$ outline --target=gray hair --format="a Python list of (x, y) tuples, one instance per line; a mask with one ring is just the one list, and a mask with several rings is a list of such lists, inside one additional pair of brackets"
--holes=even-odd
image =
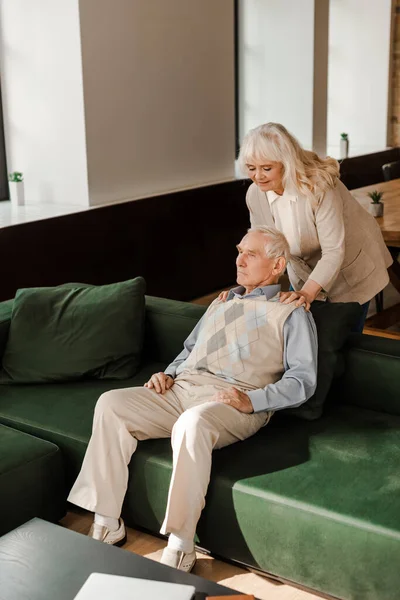
[(238, 163), (243, 175), (248, 176), (247, 164), (258, 162), (265, 164), (268, 160), (283, 164), (283, 187), (292, 193), (306, 196), (313, 206), (317, 206), (325, 192), (334, 187), (339, 176), (339, 165), (336, 160), (328, 157), (324, 159), (318, 157), (316, 153), (304, 150), (296, 138), (282, 125), (278, 123), (265, 123), (251, 130), (247, 133), (242, 142), (238, 158)]
[(284, 257), (287, 263), (290, 259), (290, 249), (289, 244), (284, 234), (274, 227), (268, 227), (261, 226), (248, 229), (248, 233), (255, 232), (262, 233), (266, 239), (265, 247), (264, 245), (266, 256), (269, 258), (275, 258)]

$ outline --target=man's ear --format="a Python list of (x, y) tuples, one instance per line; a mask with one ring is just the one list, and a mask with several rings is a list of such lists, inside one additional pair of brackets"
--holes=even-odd
[(284, 257), (282, 256), (283, 257), (279, 257), (276, 261), (274, 269), (276, 274), (280, 276), (284, 271), (286, 267), (286, 261)]

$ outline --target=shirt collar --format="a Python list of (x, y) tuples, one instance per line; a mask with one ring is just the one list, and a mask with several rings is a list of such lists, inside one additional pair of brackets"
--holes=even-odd
[(297, 196), (293, 194), (291, 194), (286, 191), (285, 190), (282, 196), (273, 191), (267, 191), (266, 194), (270, 206), (278, 199), (283, 197), (293, 202), (297, 202)]
[(263, 295), (265, 296), (266, 300), (269, 300), (278, 294), (281, 290), (281, 284), (274, 284), (255, 288), (253, 291), (248, 294), (245, 294), (245, 289), (243, 286), (239, 286), (230, 290), (228, 294), (227, 301), (228, 301), (234, 298), (244, 298), (255, 297)]

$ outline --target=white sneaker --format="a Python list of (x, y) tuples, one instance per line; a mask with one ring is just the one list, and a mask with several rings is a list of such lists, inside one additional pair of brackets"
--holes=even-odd
[(186, 553), (185, 552), (172, 549), (167, 546), (164, 550), (160, 561), (161, 563), (169, 566), (186, 572), (190, 572), (194, 566), (196, 561), (196, 552)]
[(111, 531), (106, 527), (98, 524), (94, 522), (91, 527), (88, 536), (94, 539), (110, 545), (121, 546), (126, 543), (127, 539), (125, 526), (122, 517), (119, 520), (120, 527), (115, 531)]

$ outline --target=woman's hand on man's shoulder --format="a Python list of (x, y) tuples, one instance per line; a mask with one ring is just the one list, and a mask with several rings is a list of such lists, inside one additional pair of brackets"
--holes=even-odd
[(301, 291), (289, 291), (287, 292), (280, 292), (280, 296), (279, 301), (284, 304), (290, 304), (295, 301), (297, 307), (303, 306), (307, 312), (310, 310), (311, 300), (305, 292)]
[(223, 291), (218, 295), (217, 300), (222, 302), (226, 302), (229, 292), (229, 291), (224, 290), (226, 291)]

